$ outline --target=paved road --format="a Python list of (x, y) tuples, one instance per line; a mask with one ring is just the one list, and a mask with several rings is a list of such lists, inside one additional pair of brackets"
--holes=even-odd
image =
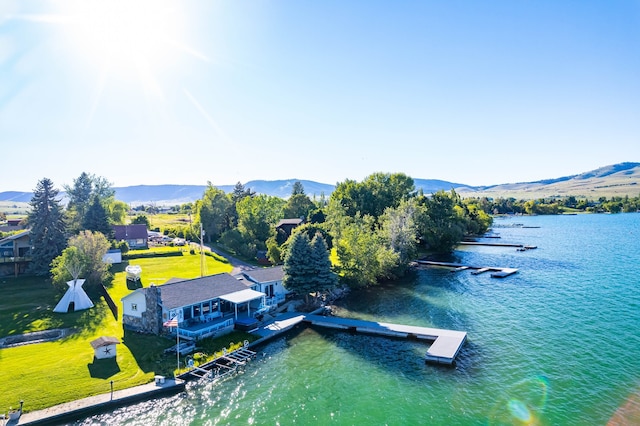
[[(229, 261), (233, 268), (230, 275), (235, 275), (240, 273), (244, 271), (256, 269), (256, 266), (252, 265), (241, 260), (219, 249), (205, 245), (203, 245), (204, 251), (210, 251), (220, 256), (225, 258)], [(199, 249), (200, 245), (193, 242), (189, 244), (194, 248)]]

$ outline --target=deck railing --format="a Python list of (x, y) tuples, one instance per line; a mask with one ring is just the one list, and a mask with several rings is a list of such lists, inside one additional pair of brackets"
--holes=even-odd
[(180, 336), (189, 339), (194, 340), (198, 340), (207, 337), (211, 336), (222, 330), (234, 327), (234, 318), (229, 318), (217, 323), (213, 323), (209, 326), (197, 329), (198, 330), (192, 330), (185, 328), (178, 328)]
[(26, 262), (31, 260), (31, 256), (22, 256), (20, 257), (0, 257), (0, 263), (11, 263)]

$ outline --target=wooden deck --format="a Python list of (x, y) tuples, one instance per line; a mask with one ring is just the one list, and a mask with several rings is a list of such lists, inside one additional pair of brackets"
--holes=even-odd
[(433, 342), (426, 355), (425, 359), (429, 362), (445, 364), (452, 364), (460, 350), (466, 339), (467, 333), (459, 331), (387, 323), (366, 321), (346, 318), (314, 315), (306, 315), (304, 321), (317, 326), (341, 329), (364, 333), (395, 337), (419, 339)]
[(462, 271), (468, 269), (474, 269), (470, 274), (477, 275), (491, 271), (491, 277), (498, 278), (503, 278), (509, 276), (518, 272), (518, 268), (492, 267), (465, 265), (457, 263), (418, 260), (415, 262), (421, 265), (452, 268), (452, 272)]

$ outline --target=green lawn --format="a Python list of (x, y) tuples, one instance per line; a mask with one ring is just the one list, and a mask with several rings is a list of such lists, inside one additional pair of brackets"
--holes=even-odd
[[(175, 357), (163, 355), (163, 349), (174, 344), (173, 340), (162, 337), (141, 335), (123, 331), (121, 319), (115, 320), (103, 299), (94, 300), (95, 306), (89, 310), (70, 314), (58, 314), (51, 311), (62, 294), (56, 292), (48, 281), (31, 277), (0, 279), (3, 296), (0, 300), (0, 336), (56, 328), (74, 327), (79, 330), (74, 334), (58, 341), (0, 349), (0, 372), (2, 376), (0, 391), (0, 413), (5, 412), (12, 406), (17, 407), (21, 399), (25, 401), (25, 411), (42, 409), (53, 405), (110, 391), (110, 380), (116, 390), (150, 382), (157, 373), (171, 375), (175, 366)], [(190, 278), (200, 276), (200, 256), (187, 253), (183, 256), (131, 260), (131, 264), (142, 266), (141, 284), (146, 287), (152, 283), (161, 284), (171, 277)], [(103, 335), (118, 337), (124, 343), (117, 346), (117, 356), (115, 360), (94, 360), (90, 341)], [(114, 266), (115, 277), (109, 293), (121, 310), (120, 299), (136, 288), (125, 280), (124, 264)], [(231, 266), (206, 255), (205, 275), (231, 271)], [(237, 336), (230, 336), (226, 341), (218, 339), (213, 345), (227, 346), (229, 340), (242, 338)]]

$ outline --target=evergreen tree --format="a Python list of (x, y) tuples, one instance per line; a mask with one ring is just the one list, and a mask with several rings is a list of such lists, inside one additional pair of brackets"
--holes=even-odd
[(304, 295), (307, 304), (309, 293), (326, 291), (335, 287), (338, 282), (337, 275), (333, 272), (326, 243), (323, 237), (320, 233), (316, 234), (311, 242), (306, 233), (299, 232), (293, 235), (285, 258), (283, 267), (284, 275), (283, 283), (286, 289)]
[(108, 214), (106, 209), (98, 196), (94, 195), (84, 217), (82, 224), (83, 229), (95, 232), (99, 232), (110, 238), (113, 232), (109, 222)]
[(61, 254), (66, 245), (65, 230), (62, 207), (60, 201), (56, 199), (58, 192), (53, 186), (53, 182), (49, 178), (44, 178), (38, 182), (30, 203), (31, 208), (27, 220), (30, 231), (30, 237), (32, 248), (32, 259), (27, 270), (36, 275), (44, 276), (49, 273), (51, 262)]
[(327, 245), (321, 233), (317, 233), (313, 238), (310, 244), (311, 254), (310, 252), (309, 264), (312, 270), (311, 276), (309, 277), (310, 283), (309, 285), (315, 288), (315, 291), (327, 291), (336, 287), (338, 283), (337, 273), (333, 272)]
[(235, 186), (231, 195), (234, 204), (241, 200), (243, 198), (249, 196), (247, 197), (252, 197), (256, 195), (256, 193), (250, 188), (245, 188), (245, 187), (241, 182), (237, 182)]
[(301, 182), (297, 181), (293, 184), (291, 196), (300, 195), (305, 195), (304, 187), (303, 186)]
[[(83, 225), (87, 219), (86, 217), (92, 205), (94, 198), (98, 198), (106, 210), (108, 215), (112, 213), (110, 205), (115, 203), (114, 208), (118, 210), (113, 212), (115, 216), (115, 222), (123, 221), (126, 207), (118, 206), (114, 198), (115, 192), (112, 188), (110, 183), (106, 178), (83, 172), (78, 178), (73, 180), (73, 186), (65, 185), (63, 186), (69, 198), (69, 202), (67, 206), (67, 220), (69, 229), (72, 233), (76, 233), (83, 229), (88, 229)], [(89, 219), (90, 222), (95, 219)]]
[(63, 185), (64, 190), (69, 198), (67, 209), (70, 217), (69, 222), (77, 226), (81, 224), (90, 204), (93, 187), (93, 179), (91, 175), (83, 171), (80, 176), (73, 180), (73, 186)]
[(308, 303), (308, 296), (310, 292), (317, 290), (310, 280), (310, 278), (314, 271), (309, 262), (311, 255), (311, 247), (308, 237), (303, 233), (298, 233), (293, 236), (284, 260), (283, 269), (284, 273), (283, 284), (286, 289), (295, 293), (304, 295), (306, 303)]

